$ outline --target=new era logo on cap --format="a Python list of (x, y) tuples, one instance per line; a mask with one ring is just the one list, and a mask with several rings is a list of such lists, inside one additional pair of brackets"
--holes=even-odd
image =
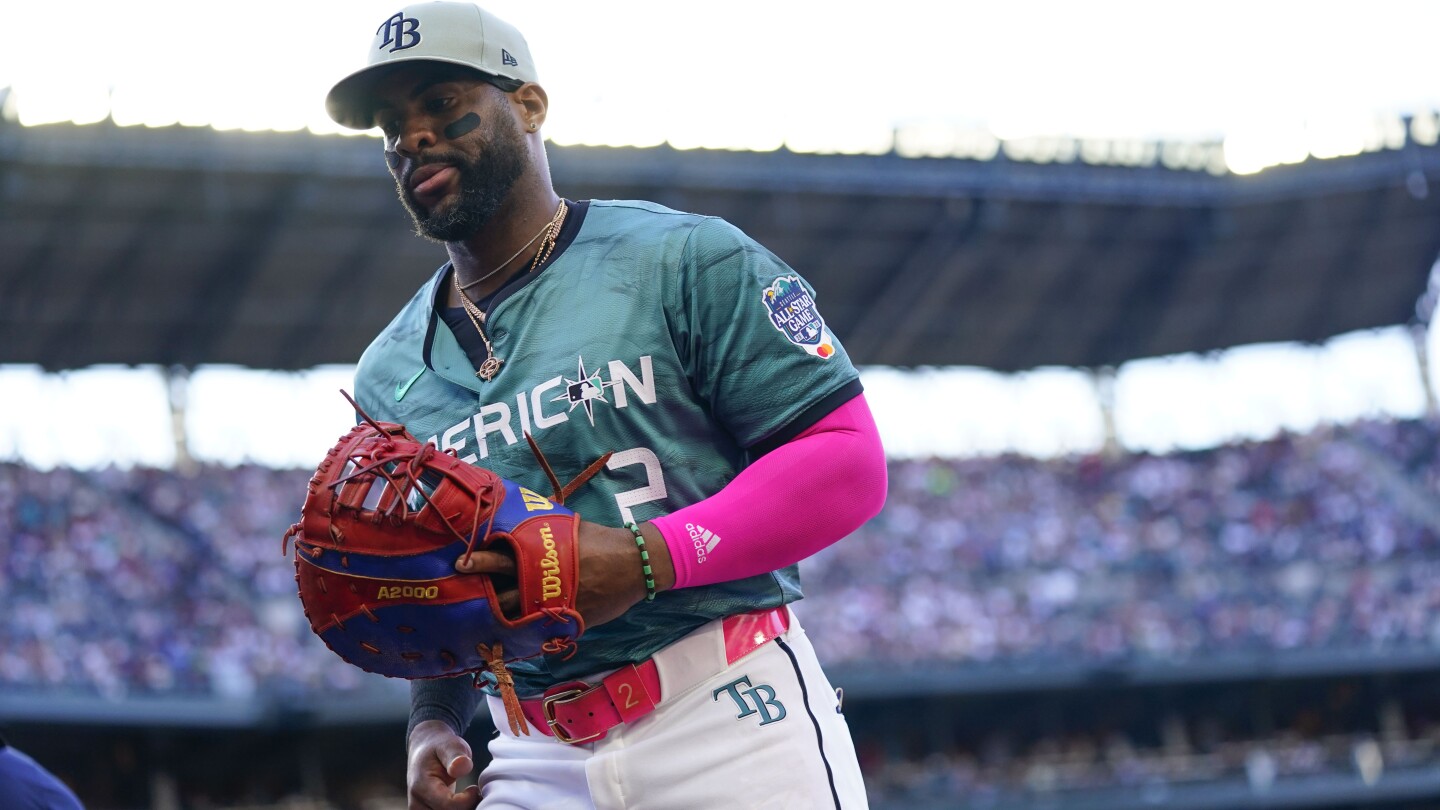
[(518, 61), (512, 56), (508, 50), (502, 49), (502, 64), (513, 66), (518, 66)]

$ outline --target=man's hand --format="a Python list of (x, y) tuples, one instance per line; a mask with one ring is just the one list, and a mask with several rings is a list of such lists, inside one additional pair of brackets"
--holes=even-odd
[(458, 793), (453, 792), (456, 782), (474, 768), (470, 745), (441, 720), (427, 720), (416, 725), (410, 734), (407, 779), (409, 810), (473, 810), (478, 804), (480, 795), (478, 786), (471, 786)]
[[(630, 529), (610, 527), (581, 520), (579, 534), (579, 587), (575, 605), (589, 628), (615, 619), (647, 595), (639, 550)], [(502, 551), (478, 551), (457, 560), (455, 567), (459, 572), (491, 574), (497, 585), (507, 577), (512, 582), (515, 575), (514, 557)], [(651, 523), (641, 525), (657, 591), (673, 588), (675, 577), (673, 564), (663, 537)], [(517, 608), (519, 601), (517, 591), (510, 587), (498, 592), (501, 608), (509, 615)]]

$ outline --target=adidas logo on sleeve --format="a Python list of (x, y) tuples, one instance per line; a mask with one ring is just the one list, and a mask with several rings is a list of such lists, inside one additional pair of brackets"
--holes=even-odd
[(697, 557), (697, 563), (705, 563), (708, 556), (721, 541), (720, 536), (696, 524), (687, 523), (686, 528), (690, 535)]

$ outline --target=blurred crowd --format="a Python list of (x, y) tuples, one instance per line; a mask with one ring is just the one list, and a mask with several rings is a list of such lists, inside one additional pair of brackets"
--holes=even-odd
[[(1277, 796), (1276, 789), (1289, 788), (1292, 799), (1307, 786), (1361, 782), (1372, 789), (1398, 773), (1440, 770), (1440, 708), (1430, 675), (1368, 676), (1289, 682), (1280, 688), (1262, 678), (1186, 690), (1117, 688), (1089, 692), (1088, 698), (1046, 701), (1031, 694), (933, 701), (926, 730), (862, 737), (858, 747), (872, 800), (878, 807), (951, 806), (943, 800), (964, 795), (967, 806), (1005, 808), (1111, 804), (1168, 806), (1192, 787), (1191, 800), (1209, 792), (1209, 802), (1174, 802), (1184, 806), (1238, 806), (1236, 786), (1252, 794)], [(1214, 801), (1214, 789), (1223, 783), (1230, 801)]]
[(1227, 651), (1383, 650), (1402, 646), (1440, 648), (1440, 523), (1435, 494), (1440, 488), (1440, 426), (1432, 421), (1360, 423), (1199, 452), (1041, 461), (1018, 457), (893, 463), (888, 503), (881, 514), (849, 538), (816, 556), (801, 568), (808, 597), (797, 608), (825, 661), (1092, 662), (1145, 659), (1180, 661)]
[(1427, 734), (1381, 739), (1368, 732), (1309, 737), (1287, 730), (1268, 737), (1222, 740), (1201, 749), (1178, 751), (1138, 746), (1122, 735), (1045, 737), (1023, 751), (992, 750), (936, 752), (923, 757), (872, 758), (864, 764), (871, 802), (899, 807), (963, 796), (971, 807), (1010, 804), (1063, 794), (1073, 797), (1086, 792), (1117, 790), (1158, 800), (1177, 787), (1230, 780), (1245, 782), (1254, 792), (1264, 794), (1277, 783), (1321, 775), (1354, 775), (1371, 785), (1390, 773), (1440, 766), (1440, 729), (1432, 729)]
[[(801, 566), (808, 598), (797, 607), (825, 661), (898, 662), (1098, 661), (1139, 657), (1182, 659), (1216, 651), (1440, 647), (1440, 554), (1437, 545), (1440, 425), (1424, 421), (1362, 423), (1191, 453), (1040, 460), (1017, 457), (893, 462), (888, 504), (876, 520)], [(363, 687), (374, 679), (344, 664), (308, 632), (296, 600), (292, 566), (281, 554), (281, 535), (297, 515), (308, 471), (211, 467), (187, 475), (161, 470), (43, 471), (3, 463), (0, 479), (0, 688), (35, 687), (119, 696), (144, 693), (238, 695)]]
[(142, 694), (209, 695), (244, 698), (263, 690), (294, 693), (319, 688), (353, 689), (369, 676), (343, 663), (311, 635), (298, 606), (293, 568), (281, 554), (281, 535), (298, 514), (297, 492), (303, 494), (309, 473), (252, 467), (203, 469), (190, 476), (162, 470), (40, 471), (6, 463), (0, 471), (0, 688), (39, 687), (52, 693), (77, 692), (114, 697)]

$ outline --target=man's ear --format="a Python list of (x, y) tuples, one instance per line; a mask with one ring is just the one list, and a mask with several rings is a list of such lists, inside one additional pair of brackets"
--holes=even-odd
[(528, 133), (537, 131), (544, 124), (548, 109), (548, 96), (542, 87), (535, 83), (526, 83), (512, 93), (512, 100), (518, 107), (522, 130)]

